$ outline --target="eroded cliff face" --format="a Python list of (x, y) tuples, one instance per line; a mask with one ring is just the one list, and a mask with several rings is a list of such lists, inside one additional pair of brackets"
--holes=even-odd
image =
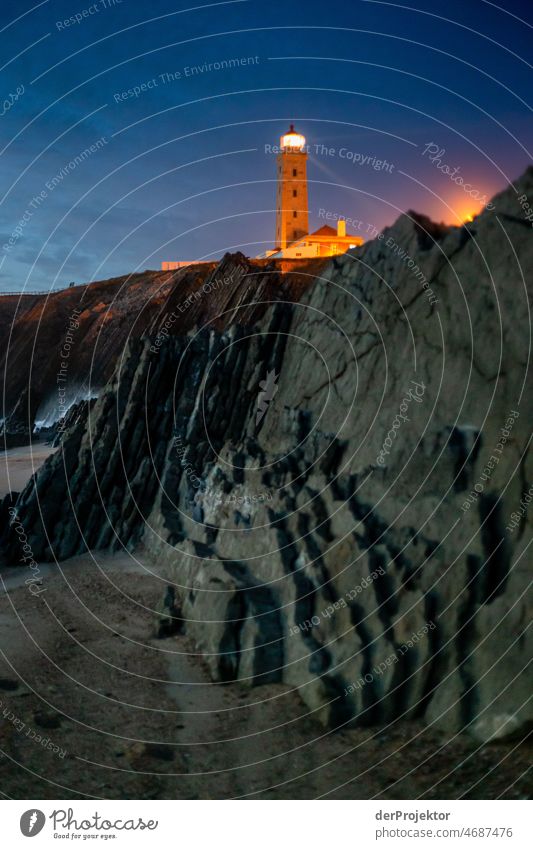
[[(222, 328), (230, 323), (235, 305), (240, 304), (242, 317), (250, 322), (262, 314), (271, 301), (285, 298), (290, 301), (298, 298), (324, 264), (323, 260), (288, 263), (245, 259), (240, 253), (230, 259), (187, 267), (174, 271), (148, 271), (41, 295), (13, 295), (0, 297), (0, 372), (4, 389), (0, 414), (0, 437), (9, 444), (26, 444), (35, 426), (50, 426), (73, 404), (97, 395), (111, 377), (128, 341), (163, 327), (173, 313), (172, 332), (182, 334), (217, 317), (216, 327)], [(290, 276), (284, 273), (286, 269), (292, 269)], [(210, 292), (206, 298), (204, 288)]]
[[(16, 506), (36, 559), (63, 559), (90, 547), (142, 547), (153, 556), (154, 571), (176, 586), (188, 627), (216, 679), (259, 683), (281, 680), (297, 688), (306, 704), (329, 725), (419, 718), (453, 730), (467, 728), (483, 740), (513, 732), (532, 717), (525, 667), (531, 655), (531, 601), (527, 596), (531, 520), (523, 504), (532, 479), (528, 287), (531, 283), (533, 238), (516, 196), (533, 194), (532, 170), (494, 201), (495, 209), (462, 228), (437, 227), (414, 213), (403, 216), (380, 238), (333, 261), (295, 296), (254, 309), (240, 279), (224, 321), (212, 314), (185, 333), (178, 321), (153, 324), (145, 337), (133, 339), (100, 397), (65, 437), (61, 449), (20, 497)], [(18, 560), (17, 539), (11, 532), (4, 543), (11, 561)], [(218, 276), (232, 272), (228, 257)]]

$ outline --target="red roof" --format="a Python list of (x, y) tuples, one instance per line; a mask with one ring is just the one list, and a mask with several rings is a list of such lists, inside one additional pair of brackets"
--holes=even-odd
[(324, 225), (314, 232), (308, 235), (308, 237), (314, 237), (312, 236), (322, 237), (330, 239), (335, 239), (341, 241), (345, 239), (361, 238), (356, 235), (347, 233), (343, 236), (339, 235), (336, 229), (328, 225)]
[(311, 234), (309, 235), (324, 236), (337, 236), (337, 230), (328, 225), (325, 225), (320, 228)]

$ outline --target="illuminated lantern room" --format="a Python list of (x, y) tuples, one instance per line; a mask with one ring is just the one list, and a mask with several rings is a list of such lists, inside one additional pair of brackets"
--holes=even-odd
[(293, 124), (291, 124), (288, 133), (284, 134), (280, 139), (280, 146), (283, 151), (292, 152), (300, 152), (304, 150), (306, 144), (306, 140), (304, 136), (296, 132)]

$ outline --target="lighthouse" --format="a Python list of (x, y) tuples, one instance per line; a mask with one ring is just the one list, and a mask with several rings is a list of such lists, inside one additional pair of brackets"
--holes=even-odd
[(307, 156), (305, 137), (295, 131), (294, 126), (291, 124), (288, 132), (280, 137), (280, 151), (277, 157), (277, 188), (276, 211), (276, 248), (283, 250), (290, 244), (298, 241), (308, 234)]
[(336, 228), (326, 224), (309, 234), (308, 215), (307, 163), (307, 151), (306, 138), (291, 125), (288, 132), (281, 136), (279, 148), (272, 147), (272, 151), (276, 152), (277, 182), (276, 213), (275, 248), (266, 251), (257, 258), (304, 260), (316, 257), (327, 257), (342, 254), (363, 244), (363, 238), (356, 234), (348, 234), (346, 230), (347, 220), (344, 216), (318, 209), (318, 216), (336, 222)]
[[(346, 232), (347, 224), (351, 223), (360, 228), (362, 219), (347, 218), (343, 215), (322, 209), (317, 210), (318, 217), (336, 223), (335, 228), (326, 223), (310, 234), (309, 225), (307, 177), (307, 151), (306, 138), (291, 125), (287, 133), (281, 136), (279, 146), (265, 145), (265, 152), (276, 153), (277, 180), (275, 246), (266, 250), (258, 255), (257, 259), (278, 259), (304, 262), (312, 258), (337, 256), (362, 245), (364, 240), (360, 235)], [(209, 261), (197, 261), (189, 262), (182, 261), (166, 261), (162, 263), (162, 270), (172, 270)]]

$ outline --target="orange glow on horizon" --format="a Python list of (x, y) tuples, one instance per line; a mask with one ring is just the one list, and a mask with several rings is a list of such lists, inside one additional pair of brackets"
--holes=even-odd
[(459, 203), (456, 207), (449, 210), (449, 215), (444, 218), (446, 223), (452, 226), (460, 226), (463, 224), (467, 224), (471, 223), (484, 211), (485, 207), (484, 205), (477, 209), (472, 209), (472, 207), (462, 207)]
[[(440, 216), (438, 210), (433, 213), (435, 220), (439, 219), (448, 226), (460, 226), (474, 222), (476, 218), (485, 212), (488, 206), (489, 210), (494, 208), (492, 205), (492, 198), (493, 194), (487, 191), (482, 202), (473, 201), (465, 197), (451, 198), (446, 202), (445, 198), (440, 198), (441, 204), (440, 208), (442, 211)], [(432, 218), (432, 211), (427, 212)]]

